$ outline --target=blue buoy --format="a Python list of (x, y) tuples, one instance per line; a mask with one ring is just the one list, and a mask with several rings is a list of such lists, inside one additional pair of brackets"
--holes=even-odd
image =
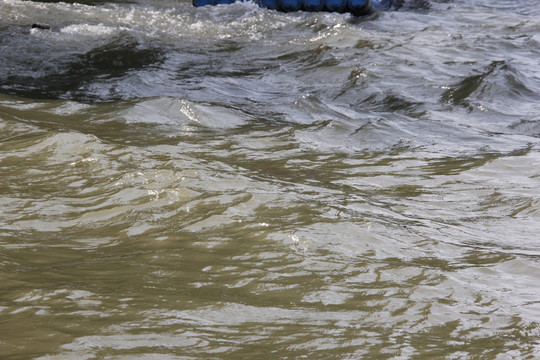
[(213, 0), (192, 0), (192, 2), (193, 6), (198, 7), (210, 5), (216, 5), (216, 2)]
[(278, 0), (257, 0), (256, 3), (261, 7), (270, 9), (274, 10), (278, 9)]
[(302, 0), (279, 0), (279, 8), (281, 11), (288, 12), (297, 11), (301, 10)]
[(324, 8), (324, 0), (303, 0), (302, 6), (304, 10), (312, 12), (318, 11), (322, 11)]
[[(321, 11), (340, 12), (338, 13), (349, 12), (356, 16), (366, 15), (374, 11), (389, 10), (393, 7), (399, 7), (401, 0), (252, 0), (257, 4), (262, 7), (276, 10), (284, 12), (290, 12), (302, 10), (312, 12)], [(209, 5), (213, 5), (230, 4), (239, 0), (192, 0), (193, 5), (197, 7)]]
[(344, 12), (347, 6), (347, 0), (325, 0), (325, 6), (328, 11), (333, 12)]
[(358, 16), (367, 14), (371, 9), (371, 0), (347, 0), (348, 11)]

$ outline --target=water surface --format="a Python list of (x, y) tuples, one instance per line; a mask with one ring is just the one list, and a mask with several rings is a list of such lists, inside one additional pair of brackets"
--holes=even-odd
[[(1, 359), (531, 359), (540, 357), (540, 4), (536, 1), (481, 0), (407, 1), (400, 9), (359, 18), (333, 13), (278, 13), (248, 3), (194, 9), (188, 1), (163, 0), (58, 2), (5, 0), (0, 3), (0, 349)], [(47, 24), (51, 29), (31, 28), (34, 23)]]

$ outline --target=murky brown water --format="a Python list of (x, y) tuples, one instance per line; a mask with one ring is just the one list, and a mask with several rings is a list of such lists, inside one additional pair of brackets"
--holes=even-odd
[[(540, 151), (538, 53), (538, 4), (517, 10), (508, 2), (438, 1), (427, 8), (414, 6), (360, 20), (334, 14), (280, 14), (245, 4), (197, 10), (182, 2), (84, 5), (11, 1), (0, 2), (2, 41), (0, 114), (0, 359), (540, 359)], [(46, 32), (24, 27), (39, 14), (53, 28)], [(448, 48), (449, 33), (457, 47)]]

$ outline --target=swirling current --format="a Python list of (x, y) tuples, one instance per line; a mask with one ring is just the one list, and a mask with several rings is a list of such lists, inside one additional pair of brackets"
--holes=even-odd
[(194, 8), (189, 0), (82, 1), (78, 2), (0, 0), (0, 359), (540, 359), (540, 3), (536, 0), (406, 0), (399, 7), (362, 17), (328, 12), (280, 12), (264, 9), (250, 2)]

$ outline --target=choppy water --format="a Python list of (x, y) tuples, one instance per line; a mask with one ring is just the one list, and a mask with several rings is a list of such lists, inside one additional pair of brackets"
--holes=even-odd
[[(540, 3), (536, 0), (471, 0), (407, 1), (403, 8), (358, 19), (345, 14), (273, 12), (248, 3), (194, 9), (188, 1), (155, 1), (62, 3), (1, 0), (0, 11), (0, 359), (540, 359)], [(48, 24), (51, 30), (31, 28), (32, 23)]]

